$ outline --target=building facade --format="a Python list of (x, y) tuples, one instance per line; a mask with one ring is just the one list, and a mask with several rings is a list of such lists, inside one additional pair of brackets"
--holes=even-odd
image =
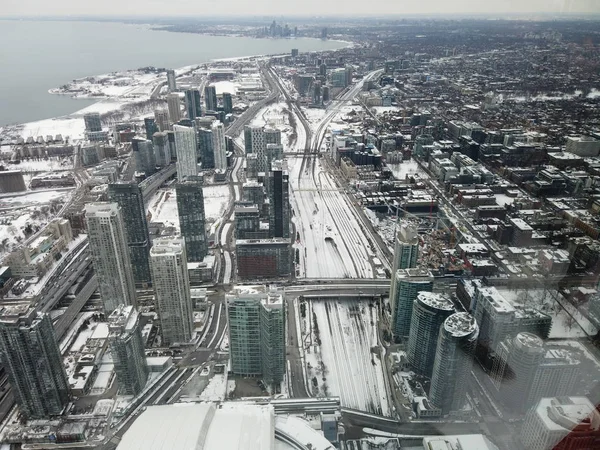
[(213, 140), (214, 164), (214, 168), (218, 170), (225, 171), (227, 170), (226, 143), (225, 140), (225, 134), (224, 125), (221, 123), (216, 121), (212, 123), (211, 128)]
[(419, 244), (417, 231), (412, 225), (402, 224), (397, 232), (395, 244), (393, 269), (394, 273), (399, 269), (415, 268), (417, 265), (418, 252)]
[(428, 271), (424, 269), (403, 269), (395, 272), (395, 277), (393, 277), (390, 289), (390, 299), (392, 310), (392, 329), (393, 335), (397, 338), (405, 338), (409, 336), (413, 308), (413, 304), (419, 292), (433, 292), (434, 276)]
[(146, 174), (146, 176), (152, 175), (156, 170), (156, 163), (152, 141), (140, 138), (132, 138), (132, 153), (135, 164), (136, 171)]
[(167, 83), (169, 91), (170, 92), (174, 92), (177, 90), (176, 79), (176, 75), (174, 70), (172, 69), (168, 69), (167, 72)]
[(171, 123), (175, 123), (181, 121), (181, 114), (180, 99), (179, 95), (175, 93), (167, 94), (167, 102), (169, 118)]
[(291, 252), (290, 239), (282, 238), (274, 238), (271, 239), (236, 240), (236, 247), (238, 278), (243, 279), (278, 278), (291, 276)]
[(127, 235), (121, 209), (117, 203), (100, 202), (87, 204), (85, 208), (86, 216), (86, 225), (91, 256), (95, 273), (98, 280), (99, 289), (105, 312), (106, 317), (121, 304), (137, 306), (135, 284), (127, 240)]
[(209, 111), (217, 111), (218, 102), (217, 97), (216, 90), (215, 86), (207, 86), (206, 85), (204, 95), (205, 93), (205, 100), (206, 110)]
[(169, 115), (168, 110), (160, 109), (162, 110), (154, 110), (154, 119), (156, 124), (158, 128), (158, 131), (163, 132), (170, 130)]
[(289, 191), (289, 175), (283, 166), (282, 161), (274, 161), (268, 178), (269, 187), (268, 191), (269, 195), (269, 217), (270, 237), (285, 238), (290, 238), (290, 214)]
[(185, 91), (185, 99), (187, 118), (193, 120), (197, 117), (202, 117), (201, 99), (200, 92), (196, 89), (189, 89)]
[(211, 129), (199, 128), (197, 137), (198, 141), (198, 153), (201, 160), (203, 169), (215, 169), (215, 156), (213, 138), (213, 133)]
[(186, 253), (188, 262), (201, 262), (208, 253), (208, 244), (206, 234), (203, 189), (203, 181), (202, 177), (188, 177), (176, 184), (176, 192), (177, 204), (181, 234), (185, 241)]
[(175, 143), (177, 155), (177, 175), (179, 179), (183, 179), (188, 176), (196, 176), (198, 171), (197, 162), (196, 137), (196, 133), (193, 128), (174, 124), (173, 129), (175, 137)]

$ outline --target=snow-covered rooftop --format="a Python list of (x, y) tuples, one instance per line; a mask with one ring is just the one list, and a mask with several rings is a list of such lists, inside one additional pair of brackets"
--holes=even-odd
[(447, 297), (441, 294), (424, 291), (418, 293), (417, 299), (424, 304), (432, 308), (449, 311), (455, 308), (454, 307), (452, 301)]
[(444, 329), (450, 334), (454, 337), (460, 337), (467, 336), (472, 333), (476, 331), (478, 327), (474, 317), (468, 313), (461, 312), (459, 313), (455, 313), (448, 317), (444, 323)]

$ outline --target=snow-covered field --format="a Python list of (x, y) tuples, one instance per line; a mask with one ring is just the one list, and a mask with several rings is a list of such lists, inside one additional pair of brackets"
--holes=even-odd
[(309, 377), (309, 383), (314, 391), (315, 381), (318, 386), (318, 395), (340, 396), (342, 406), (385, 416), (391, 415), (384, 378), (382, 363), (379, 356), (380, 349), (377, 337), (377, 306), (371, 308), (366, 301), (352, 301), (322, 300), (307, 303), (305, 323), (313, 337), (312, 341), (314, 345), (305, 354)]
[(288, 166), (293, 197), (291, 201), (295, 213), (293, 217), (300, 240), (294, 245), (300, 251), (300, 270), (299, 277), (316, 278), (373, 278), (373, 270), (370, 261), (372, 254), (369, 244), (354, 212), (343, 195), (339, 191), (329, 174), (322, 169), (320, 160), (316, 158), (309, 159), (302, 168), (302, 158), (288, 158)]
[(403, 161), (402, 163), (388, 164), (387, 165), (392, 172), (395, 178), (401, 181), (405, 180), (407, 176), (411, 176), (418, 175), (422, 178), (430, 178), (421, 168), (417, 163), (417, 162), (411, 159), (412, 160)]
[(23, 160), (18, 164), (11, 164), (10, 167), (13, 170), (19, 170), (23, 172), (36, 172), (59, 171), (70, 171), (73, 167), (73, 162), (71, 158), (61, 158), (54, 157), (46, 159), (29, 159)]

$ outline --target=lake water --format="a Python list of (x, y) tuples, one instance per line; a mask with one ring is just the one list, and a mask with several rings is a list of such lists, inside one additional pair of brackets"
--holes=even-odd
[(240, 37), (213, 36), (152, 30), (145, 26), (106, 22), (48, 21), (14, 21), (0, 20), (0, 40), (3, 44), (0, 48), (0, 126), (9, 124), (27, 122), (70, 114), (91, 104), (95, 100), (73, 99), (69, 97), (49, 94), (47, 90), (57, 87), (77, 78), (148, 66), (176, 68), (221, 58), (267, 54), (289, 53), (293, 47), (303, 51), (333, 50), (345, 46), (342, 42), (303, 38), (295, 39), (259, 39)]

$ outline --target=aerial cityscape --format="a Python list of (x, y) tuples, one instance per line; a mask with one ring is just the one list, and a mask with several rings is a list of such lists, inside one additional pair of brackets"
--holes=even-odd
[[(600, 18), (572, 15), (592, 4), (567, 0), (552, 16), (305, 18), (274, 15), (244, 19), (169, 19), (0, 21), (12, 34), (39, 25), (51, 41), (71, 26), (132, 38), (127, 48), (110, 48), (118, 62), (97, 74), (80, 68), (40, 94), (37, 79), (13, 75), (14, 90), (0, 78), (0, 179), (0, 450), (26, 449), (515, 450), (600, 450)], [(155, 40), (174, 50), (166, 66), (149, 57), (140, 67), (126, 65), (135, 43), (146, 42), (149, 55)]]

